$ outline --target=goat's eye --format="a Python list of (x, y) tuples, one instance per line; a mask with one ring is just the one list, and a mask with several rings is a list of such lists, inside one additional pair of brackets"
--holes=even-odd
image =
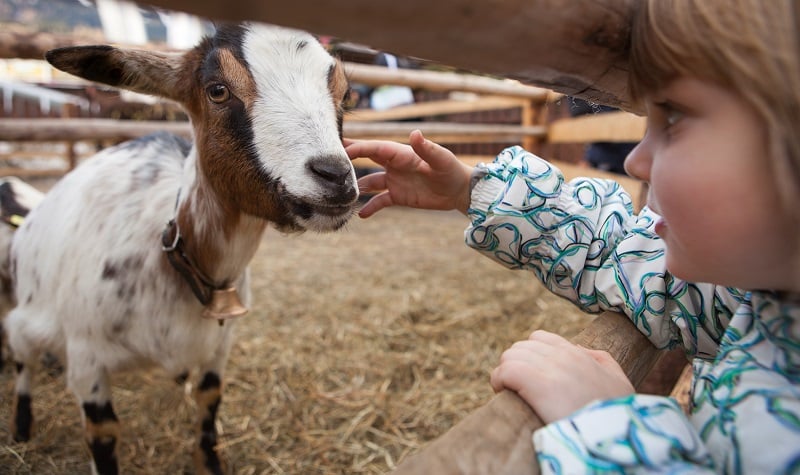
[(226, 101), (230, 98), (230, 92), (227, 86), (218, 83), (210, 86), (206, 90), (208, 98), (215, 103), (222, 103)]

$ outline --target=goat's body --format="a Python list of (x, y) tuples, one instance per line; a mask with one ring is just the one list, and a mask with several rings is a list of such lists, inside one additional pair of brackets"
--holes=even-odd
[[(18, 306), (9, 314), (7, 325), (14, 333), (11, 344), (17, 354), (38, 349), (64, 356), (68, 340), (73, 353), (78, 354), (83, 346), (91, 349), (92, 355), (106, 371), (156, 364), (175, 374), (225, 354), (233, 324), (221, 326), (215, 321), (201, 318), (203, 307), (177, 273), (166, 263), (160, 238), (165, 225), (174, 216), (179, 190), (190, 193), (193, 173), (185, 172), (191, 145), (176, 137), (159, 134), (123, 144), (102, 152), (68, 175), (51, 190), (46, 200), (30, 214), (18, 232), (15, 247)], [(247, 301), (245, 273), (238, 284)], [(13, 339), (24, 339), (23, 345), (15, 344)], [(86, 246), (89, 241), (103, 246)]]

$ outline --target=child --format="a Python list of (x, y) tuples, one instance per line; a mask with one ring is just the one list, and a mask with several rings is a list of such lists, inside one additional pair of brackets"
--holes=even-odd
[(800, 205), (800, 31), (800, 3), (789, 1), (644, 0), (636, 4), (631, 41), (631, 92), (647, 108), (647, 135), (626, 160), (627, 172), (649, 183), (648, 207), (633, 216), (630, 197), (612, 181), (580, 178), (567, 184), (555, 167), (516, 146), (502, 152), (493, 163), (470, 169), (417, 131), (410, 135), (410, 146), (374, 141), (349, 143), (350, 157), (369, 156), (387, 169), (359, 180), (363, 191), (381, 191), (362, 208), (362, 218), (391, 205), (462, 211), (472, 220), (465, 233), (467, 244), (510, 268), (529, 269), (551, 290), (590, 312), (609, 310), (624, 312), (659, 349), (683, 345), (694, 369), (691, 413), (687, 418), (673, 399), (637, 394), (608, 354), (576, 347), (557, 335), (539, 331), (508, 349), (491, 376), (492, 387), (515, 390), (547, 424), (532, 436), (540, 466), (544, 473), (635, 472), (693, 472), (759, 474), (800, 472)]

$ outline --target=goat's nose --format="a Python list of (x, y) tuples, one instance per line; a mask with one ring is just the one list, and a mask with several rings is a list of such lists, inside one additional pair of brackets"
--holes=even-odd
[(329, 158), (318, 158), (310, 161), (308, 165), (313, 174), (325, 181), (337, 185), (341, 186), (346, 184), (347, 180), (351, 175), (352, 169), (349, 163), (345, 163)]

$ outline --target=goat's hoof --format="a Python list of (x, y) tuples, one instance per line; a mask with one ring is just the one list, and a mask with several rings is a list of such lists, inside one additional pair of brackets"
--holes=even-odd
[(14, 442), (22, 443), (27, 442), (31, 439), (31, 437), (33, 430), (33, 426), (32, 421), (28, 422), (27, 427), (20, 426), (16, 421), (12, 421), (9, 429), (12, 435), (12, 438)]
[(17, 424), (12, 422), (10, 429), (12, 436), (13, 441), (17, 443), (23, 443), (28, 442), (31, 438), (32, 431), (32, 427), (22, 428), (17, 427)]
[(224, 459), (218, 451), (212, 448), (206, 448), (206, 449), (198, 447), (194, 453), (194, 457), (195, 473), (198, 475), (224, 475), (228, 473), (226, 461)]

